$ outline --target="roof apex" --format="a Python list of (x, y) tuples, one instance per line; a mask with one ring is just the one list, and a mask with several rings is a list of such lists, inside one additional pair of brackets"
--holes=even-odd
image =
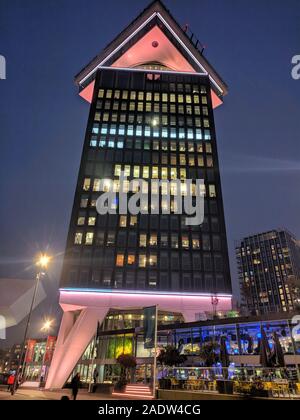
[(91, 75), (95, 74), (97, 69), (105, 66), (109, 66), (108, 61), (118, 53), (124, 53), (129, 46), (133, 41), (133, 37), (139, 36), (141, 31), (148, 24), (151, 26), (153, 19), (159, 19), (159, 23), (165, 28), (173, 39), (178, 41), (182, 46), (183, 51), (182, 55), (189, 54), (192, 58), (193, 66), (196, 72), (201, 72), (205, 71), (209, 76), (212, 82), (212, 86), (219, 96), (223, 96), (227, 94), (228, 88), (226, 84), (194, 44), (184, 30), (180, 26), (163, 3), (159, 0), (154, 0), (118, 35), (95, 57), (75, 76), (75, 82), (80, 88), (86, 86), (85, 80), (91, 81)]

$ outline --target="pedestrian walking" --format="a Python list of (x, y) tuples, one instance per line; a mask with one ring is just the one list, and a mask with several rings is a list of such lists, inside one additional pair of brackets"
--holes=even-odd
[(73, 378), (71, 382), (72, 394), (73, 400), (77, 400), (76, 399), (80, 385), (80, 377), (79, 373), (76, 373), (76, 374)]

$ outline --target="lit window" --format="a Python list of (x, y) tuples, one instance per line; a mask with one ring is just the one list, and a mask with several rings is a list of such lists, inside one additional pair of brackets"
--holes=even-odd
[(184, 168), (180, 168), (180, 179), (184, 180), (185, 178), (186, 180), (186, 169)]
[(80, 207), (82, 208), (86, 208), (88, 205), (88, 198), (84, 197), (82, 197), (80, 201)]
[(79, 216), (81, 217), (78, 217), (77, 221), (77, 225), (84, 225), (85, 223), (85, 217), (83, 216)]
[(130, 226), (132, 227), (137, 225), (137, 216), (131, 216), (130, 219)]
[(90, 188), (91, 183), (91, 179), (89, 178), (85, 178), (84, 181), (83, 185), (83, 189), (84, 191), (88, 191)]
[(189, 248), (189, 240), (188, 236), (183, 236), (182, 239), (182, 247), (185, 248)]
[(195, 160), (194, 156), (189, 156), (189, 166), (195, 166)]
[(75, 235), (74, 243), (80, 245), (82, 243), (82, 239), (83, 235), (81, 232), (76, 232)]
[(135, 255), (131, 254), (129, 254), (127, 258), (127, 264), (130, 265), (134, 265), (135, 263)]
[(198, 155), (198, 166), (203, 167), (204, 165), (204, 160), (202, 155)]
[(180, 157), (180, 162), (179, 160), (180, 165), (186, 165), (186, 158), (184, 154), (180, 154), (179, 159)]
[(199, 249), (200, 247), (200, 242), (198, 238), (193, 238), (192, 241), (192, 245), (193, 249)]
[(94, 217), (89, 217), (88, 220), (88, 225), (90, 226), (94, 226), (96, 222), (96, 217), (92, 216)]
[(177, 169), (173, 167), (171, 167), (170, 174), (171, 179), (177, 179)]
[(197, 152), (202, 153), (203, 151), (203, 147), (202, 143), (198, 143), (197, 146)]
[(149, 178), (149, 168), (148, 166), (144, 166), (143, 169), (143, 178)]
[(106, 146), (106, 140), (102, 139), (99, 141), (99, 147), (101, 147), (101, 148)]
[(149, 261), (149, 265), (152, 266), (157, 266), (157, 255), (155, 254), (150, 254)]
[(124, 169), (124, 173), (125, 177), (129, 177), (130, 175), (131, 168), (130, 165), (125, 165)]
[(146, 137), (150, 137), (151, 135), (151, 133), (150, 126), (145, 126), (144, 133), (144, 134)]
[(147, 243), (147, 235), (145, 234), (140, 234), (139, 246), (142, 247), (146, 247)]
[(196, 129), (196, 139), (198, 140), (202, 140), (202, 133), (201, 129)]
[(126, 125), (122, 124), (120, 126), (119, 124), (118, 134), (122, 136), (125, 135), (125, 126)]
[(152, 167), (152, 178), (154, 179), (158, 179), (159, 174), (158, 169), (158, 167)]
[(199, 98), (199, 96), (198, 95), (194, 95), (194, 102), (195, 104), (199, 104), (200, 103)]
[(168, 168), (166, 167), (162, 167), (161, 170), (161, 175), (162, 179), (168, 179)]
[(130, 136), (132, 136), (134, 134), (133, 125), (128, 125), (127, 131), (127, 135)]
[(206, 129), (205, 131), (204, 129), (204, 139), (207, 140), (211, 140), (210, 130)]
[(211, 143), (207, 142), (209, 143), (206, 143), (205, 147), (206, 151), (206, 153), (212, 153), (212, 148)]
[(157, 246), (157, 234), (152, 234), (150, 235), (149, 244), (151, 246)]
[(94, 233), (92, 232), (88, 232), (86, 233), (85, 244), (88, 245), (92, 245), (93, 241)]
[(146, 255), (142, 254), (140, 255), (139, 256), (139, 267), (143, 267), (142, 268), (146, 267)]
[(216, 197), (216, 192), (215, 185), (209, 185), (209, 197), (214, 198)]
[(185, 143), (184, 142), (180, 142), (179, 144), (180, 146), (179, 147), (179, 151), (182, 152), (186, 150)]
[(140, 172), (140, 167), (138, 166), (134, 166), (133, 175), (134, 176), (132, 177), (139, 178)]
[(121, 172), (121, 165), (115, 165), (114, 175), (116, 176), (120, 176)]
[(124, 266), (124, 254), (117, 254), (116, 259), (116, 266), (120, 267)]
[[(107, 192), (111, 191), (113, 187), (113, 183), (112, 180), (108, 179), (106, 179), (102, 181), (103, 192)], [(101, 185), (101, 182), (99, 179), (100, 183)], [(99, 188), (100, 190), (100, 186), (99, 184)]]
[(114, 179), (113, 184), (113, 192), (119, 192), (120, 190), (120, 181), (116, 179)]
[(104, 89), (100, 89), (98, 93), (98, 98), (103, 98), (104, 96)]
[(189, 139), (193, 139), (194, 137), (193, 130), (192, 129), (188, 129), (187, 132), (187, 138)]
[(119, 226), (122, 227), (126, 227), (127, 225), (127, 216), (125, 215), (121, 215), (120, 217)]
[(108, 128), (107, 124), (102, 124), (101, 129), (101, 134), (107, 134), (108, 130)]
[(100, 191), (100, 187), (101, 181), (100, 179), (94, 179), (93, 186), (93, 191)]

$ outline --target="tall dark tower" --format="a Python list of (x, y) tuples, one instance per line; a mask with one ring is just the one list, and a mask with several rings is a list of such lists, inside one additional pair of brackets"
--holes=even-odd
[[(208, 309), (214, 300), (221, 310), (230, 308), (231, 284), (213, 110), (222, 103), (228, 88), (204, 57), (201, 44), (176, 22), (160, 1), (155, 1), (75, 77), (79, 94), (91, 104), (69, 230), (61, 283), (60, 302), (65, 312), (47, 386), (60, 386), (77, 362), (79, 353), (90, 340), (95, 323), (102, 321), (108, 310), (113, 307), (144, 306), (157, 303), (161, 308), (182, 312), (186, 319), (195, 320), (195, 314)], [(116, 201), (116, 214), (98, 215), (95, 203), (101, 193), (101, 180), (108, 178), (112, 180), (114, 192), (120, 190), (120, 173), (125, 172), (128, 179), (179, 181), (204, 179), (204, 222), (200, 225), (190, 226), (186, 224), (186, 214), (176, 214), (175, 203), (171, 193), (171, 214), (163, 214), (166, 204), (163, 188), (155, 192), (159, 197), (159, 214), (119, 214)], [(72, 350), (72, 334), (77, 344), (76, 351)], [(67, 330), (69, 335), (66, 343), (63, 338)]]

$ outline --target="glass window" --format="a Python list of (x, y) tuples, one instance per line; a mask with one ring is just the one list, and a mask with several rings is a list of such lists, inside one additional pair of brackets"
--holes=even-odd
[(130, 216), (130, 226), (132, 227), (137, 225), (137, 216)]
[(189, 240), (188, 236), (182, 236), (182, 247), (185, 248), (189, 248)]
[(127, 216), (125, 215), (121, 215), (120, 218), (119, 226), (122, 227), (126, 227), (127, 225)]
[(83, 216), (79, 216), (81, 217), (78, 217), (77, 221), (77, 225), (84, 225), (85, 223), (85, 217)]
[(120, 267), (124, 266), (124, 254), (117, 254), (116, 259), (116, 266)]
[(82, 243), (82, 239), (83, 235), (82, 232), (76, 232), (75, 235), (74, 243), (80, 245)]
[(146, 267), (146, 255), (144, 254), (140, 254), (139, 257), (139, 267), (143, 267), (142, 268)]
[(214, 198), (216, 197), (216, 192), (215, 185), (209, 185), (209, 197)]
[(129, 254), (127, 258), (127, 264), (130, 265), (134, 265), (135, 263), (135, 255), (133, 254)]
[(154, 233), (150, 235), (149, 244), (151, 246), (157, 246), (157, 234), (154, 234)]
[(91, 179), (89, 178), (85, 178), (84, 181), (83, 185), (83, 189), (84, 191), (88, 191), (90, 188), (91, 183)]
[(94, 226), (96, 222), (96, 217), (92, 216), (88, 218), (88, 225), (90, 226)]
[(147, 245), (147, 235), (145, 234), (140, 234), (139, 246), (142, 247), (146, 247)]
[(152, 266), (157, 266), (157, 255), (155, 254), (150, 254), (149, 261), (149, 265)]
[(86, 235), (85, 244), (88, 245), (92, 245), (93, 241), (94, 233), (92, 232), (87, 232)]
[(148, 166), (144, 166), (143, 169), (143, 178), (149, 178), (149, 168)]

